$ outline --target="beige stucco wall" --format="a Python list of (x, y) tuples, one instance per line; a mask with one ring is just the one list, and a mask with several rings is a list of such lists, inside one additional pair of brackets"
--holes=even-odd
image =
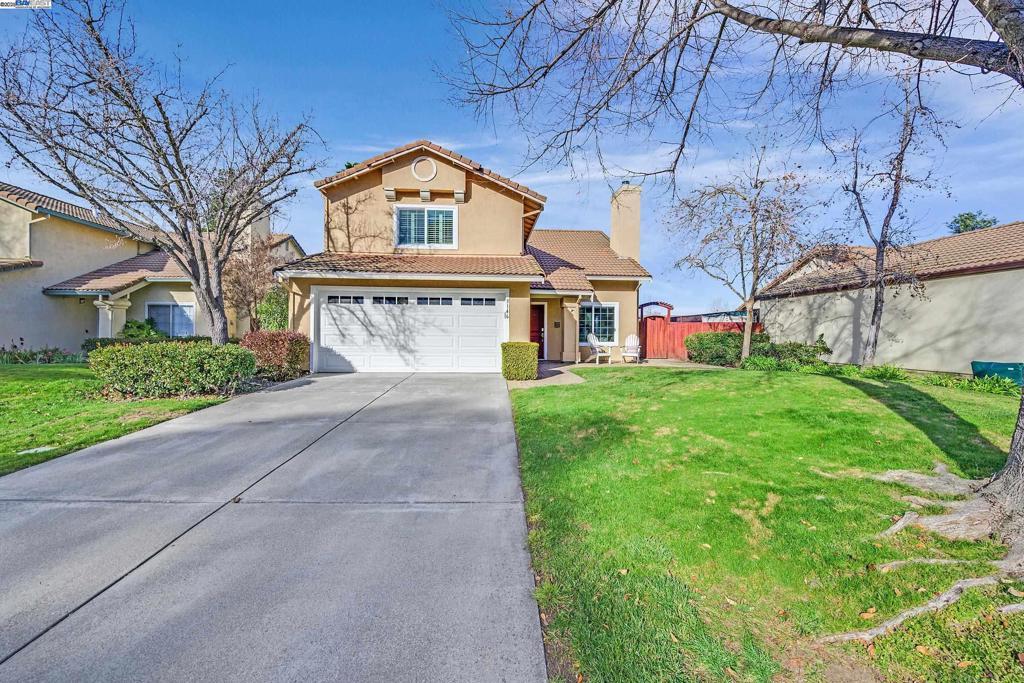
[[(1024, 362), (1024, 296), (1024, 269), (925, 281), (924, 296), (911, 296), (909, 290), (889, 291), (875, 363), (891, 363), (910, 369), (969, 373), (971, 360)], [(820, 333), (833, 350), (832, 362), (855, 363), (860, 361), (873, 299), (869, 291), (857, 290), (760, 302), (761, 314), (767, 331), (775, 341), (813, 342)]]
[[(98, 318), (92, 297), (85, 297), (80, 304), (80, 297), (59, 297), (43, 295), (42, 290), (61, 281), (136, 255), (149, 249), (147, 245), (100, 230), (62, 219), (50, 217), (29, 225), (29, 257), (45, 262), (43, 266), (0, 273), (0, 345), (8, 346), (22, 338), (27, 347), (55, 346), (77, 353), (84, 338), (95, 336)], [(7, 234), (8, 223), (0, 221), (0, 234)]]
[(529, 308), (530, 302), (529, 283), (520, 282), (470, 281), (375, 280), (355, 280), (303, 278), (295, 278), (288, 281), (289, 294), (289, 317), (290, 329), (311, 336), (310, 287), (314, 285), (331, 286), (422, 288), (453, 289), (509, 289), (509, 341), (529, 341)]
[[(520, 255), (523, 250), (523, 214), (525, 210), (522, 196), (455, 167), (440, 156), (432, 156), (439, 171), (432, 181), (422, 182), (414, 178), (409, 168), (417, 155), (408, 155), (381, 169), (377, 169), (329, 188), (325, 192), (325, 249), (329, 251), (393, 252), (489, 255)], [(458, 227), (457, 249), (395, 249), (394, 209), (395, 205), (429, 206), (433, 205), (456, 206)], [(384, 187), (395, 187), (398, 200), (389, 203), (385, 198)], [(419, 189), (431, 189), (431, 202), (421, 202)], [(455, 204), (453, 192), (465, 190), (465, 203)]]
[(0, 258), (24, 258), (30, 256), (30, 227), (29, 223), (32, 217), (32, 213), (6, 201), (0, 201)]

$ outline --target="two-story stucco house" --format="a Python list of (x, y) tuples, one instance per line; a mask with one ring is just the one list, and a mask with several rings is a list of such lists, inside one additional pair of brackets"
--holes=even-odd
[(311, 336), (313, 371), (376, 371), (401, 370), (488, 372), (500, 370), (500, 344), (505, 341), (537, 341), (541, 359), (575, 361), (586, 355), (583, 344), (589, 331), (614, 348), (614, 359), (628, 335), (637, 333), (638, 287), (651, 276), (639, 263), (640, 188), (624, 184), (612, 197), (610, 238), (599, 230), (559, 230), (535, 229), (547, 199), (533, 190), (500, 175), (463, 156), (428, 141), (417, 141), (380, 154), (315, 183), (325, 201), (325, 251), (289, 264), (279, 271), (290, 291), (290, 326)]
[[(6, 183), (0, 185), (0, 346), (55, 347), (76, 352), (86, 338), (117, 336), (127, 320), (155, 319), (157, 328), (171, 336), (209, 335), (209, 324), (196, 305), (191, 286), (184, 272), (163, 252), (150, 243), (130, 237), (114, 224), (87, 208)], [(286, 261), (306, 255), (292, 235), (273, 234), (275, 253)], [(272, 234), (267, 217), (249, 225), (242, 241)], [(228, 312), (230, 334), (239, 335), (248, 330), (248, 321)]]

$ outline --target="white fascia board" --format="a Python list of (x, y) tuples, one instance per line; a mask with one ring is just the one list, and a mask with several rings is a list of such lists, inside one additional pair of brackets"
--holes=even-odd
[(652, 278), (648, 276), (639, 277), (635, 276), (612, 276), (590, 275), (586, 275), (587, 279), (594, 281), (634, 281), (643, 283), (652, 281)]
[(464, 281), (524, 282), (543, 282), (543, 276), (521, 275), (483, 275), (432, 273), (397, 273), (367, 272), (333, 272), (294, 270), (277, 271), (283, 278), (312, 278), (345, 280), (360, 279), (403, 280), (441, 280)]
[(593, 294), (595, 293), (591, 290), (535, 290), (531, 289), (531, 296), (540, 297), (551, 297), (574, 296), (585, 296)]

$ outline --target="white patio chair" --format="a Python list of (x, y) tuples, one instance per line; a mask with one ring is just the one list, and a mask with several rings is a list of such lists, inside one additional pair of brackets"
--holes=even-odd
[(596, 364), (600, 364), (600, 357), (606, 357), (609, 365), (611, 361), (611, 349), (609, 345), (600, 343), (594, 333), (589, 333), (587, 336), (587, 343), (590, 349), (590, 353), (594, 358)]
[(621, 354), (624, 362), (631, 358), (637, 365), (640, 361), (640, 354), (641, 350), (640, 345), (640, 340), (638, 336), (634, 334), (629, 334), (625, 341), (625, 345), (621, 347)]

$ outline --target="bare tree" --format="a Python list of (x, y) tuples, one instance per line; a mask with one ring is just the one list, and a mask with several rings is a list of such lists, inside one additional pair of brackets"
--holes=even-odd
[(677, 261), (677, 266), (697, 269), (723, 284), (741, 300), (746, 313), (741, 359), (749, 357), (754, 320), (754, 306), (762, 288), (773, 279), (807, 247), (807, 235), (801, 226), (809, 210), (804, 195), (804, 183), (800, 176), (789, 171), (774, 172), (767, 158), (767, 147), (761, 146), (755, 153), (748, 167), (725, 179), (698, 188), (682, 199), (673, 216), (673, 230), (684, 237), (686, 254)]
[(275, 284), (273, 270), (284, 263), (285, 259), (274, 254), (275, 240), (270, 236), (254, 237), (250, 245), (233, 253), (224, 267), (223, 282), (226, 304), (239, 312), (243, 312), (248, 317), (251, 330), (256, 331), (263, 327), (258, 307)]
[(453, 16), (453, 28), (460, 34), (467, 53), (461, 75), (453, 79), (458, 97), (485, 113), (499, 105), (512, 113), (531, 141), (530, 162), (544, 159), (572, 164), (594, 146), (601, 161), (601, 139), (627, 133), (666, 139), (671, 148), (653, 169), (626, 169), (631, 174), (664, 174), (673, 178), (690, 139), (716, 125), (787, 112), (825, 138), (821, 115), (834, 96), (879, 79), (880, 71), (915, 72), (921, 66), (971, 74), (996, 73), (985, 83), (1005, 83), (1010, 95), (1024, 85), (1024, 0), (973, 0), (968, 4), (949, 0), (847, 0), (831, 3), (814, 0), (765, 0), (745, 4), (722, 0), (676, 0), (668, 3), (643, 0), (508, 0), (484, 13)]
[[(919, 294), (923, 287), (915, 276), (915, 263), (921, 255), (906, 248), (913, 238), (912, 226), (906, 219), (905, 202), (911, 190), (928, 189), (931, 185), (931, 170), (923, 170), (920, 175), (910, 167), (914, 156), (922, 156), (929, 148), (922, 141), (923, 129), (927, 129), (927, 140), (940, 138), (939, 123), (917, 97), (914, 80), (908, 79), (903, 82), (902, 98), (895, 108), (901, 124), (894, 148), (877, 166), (866, 160), (863, 133), (856, 133), (851, 144), (851, 180), (843, 185), (843, 190), (851, 196), (851, 212), (869, 239), (873, 248), (869, 255), (852, 250), (844, 256), (854, 262), (869, 260), (862, 268), (866, 275), (873, 299), (869, 324), (861, 359), (863, 365), (874, 365), (881, 330), (885, 301), (889, 287), (911, 286)], [(878, 221), (872, 218), (871, 200), (879, 200), (885, 209)]]
[(192, 89), (179, 62), (169, 69), (144, 56), (136, 45), (134, 29), (121, 0), (66, 0), (47, 12), (34, 12), (25, 32), (0, 51), (0, 135), (13, 159), (44, 180), (82, 199), (132, 237), (157, 244), (187, 273), (201, 309), (209, 318), (214, 344), (228, 340), (222, 272), (249, 220), (269, 212), (294, 195), (291, 180), (316, 168), (306, 155), (313, 134), (306, 120), (285, 129), (255, 101), (244, 106), (232, 102), (212, 79)]

